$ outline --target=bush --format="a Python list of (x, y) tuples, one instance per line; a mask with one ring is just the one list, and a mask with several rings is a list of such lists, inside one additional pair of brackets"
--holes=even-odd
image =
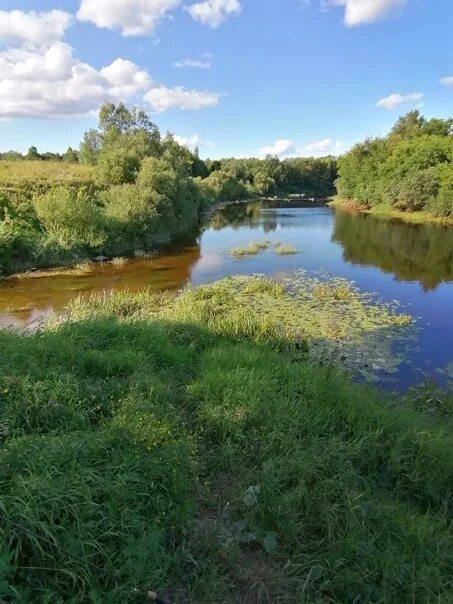
[(95, 248), (100, 246), (104, 243), (106, 236), (100, 209), (91, 196), (82, 190), (75, 192), (74, 190), (62, 187), (58, 187), (45, 194), (35, 198), (34, 205), (40, 223), (44, 231), (46, 240), (57, 244), (62, 250), (69, 250), (75, 248)]
[(157, 215), (157, 209), (146, 197), (135, 184), (125, 184), (110, 187), (103, 195), (105, 224), (112, 247), (116, 250), (133, 249), (143, 238), (150, 228)]
[(97, 178), (99, 183), (104, 186), (121, 184), (134, 182), (135, 178), (140, 166), (140, 159), (132, 152), (118, 144), (113, 147), (107, 147), (100, 152), (96, 169)]
[(415, 211), (424, 209), (436, 196), (438, 189), (438, 184), (436, 177), (435, 169), (431, 168), (409, 175), (400, 182), (394, 206), (403, 211)]

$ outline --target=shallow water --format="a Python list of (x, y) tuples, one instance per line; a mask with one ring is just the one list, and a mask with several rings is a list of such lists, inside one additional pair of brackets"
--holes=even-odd
[[(304, 208), (267, 202), (232, 205), (215, 214), (208, 225), (191, 241), (157, 257), (133, 260), (121, 266), (106, 265), (96, 266), (89, 273), (7, 280), (0, 284), (0, 325), (32, 325), (52, 310), (59, 310), (71, 299), (80, 294), (124, 288), (134, 291), (149, 286), (154, 289), (179, 289), (189, 282), (195, 284), (210, 282), (229, 275), (260, 273), (281, 277), (300, 269), (325, 272), (354, 281), (361, 290), (375, 292), (385, 301), (399, 300), (407, 311), (418, 318), (418, 336), (410, 355), (410, 363), (401, 367), (398, 377), (392, 383), (401, 389), (421, 381), (427, 376), (444, 384), (448, 382), (447, 366), (453, 367), (453, 230), (435, 226), (416, 226), (328, 208)], [(271, 248), (254, 256), (235, 259), (228, 254), (232, 248), (263, 239), (297, 246), (298, 251), (296, 255), (280, 256)]]

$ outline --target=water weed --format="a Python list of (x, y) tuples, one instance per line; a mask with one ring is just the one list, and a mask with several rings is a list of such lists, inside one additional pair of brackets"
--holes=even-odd
[(298, 251), (296, 246), (289, 244), (277, 244), (279, 245), (275, 245), (275, 250), (278, 255), (289, 255), (296, 254)]

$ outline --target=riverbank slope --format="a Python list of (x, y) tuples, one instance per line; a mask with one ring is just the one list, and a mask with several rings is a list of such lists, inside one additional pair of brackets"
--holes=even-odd
[[(395, 400), (370, 388), (354, 385), (330, 363), (314, 366), (308, 357), (313, 340), (291, 330), (292, 318), (283, 329), (279, 308), (288, 309), (292, 299), (279, 283), (256, 278), (227, 281), (185, 292), (175, 300), (146, 292), (81, 299), (73, 303), (64, 319), (56, 320), (32, 336), (0, 330), (0, 424), (2, 430), (0, 515), (1, 572), (0, 595), (33, 603), (64, 598), (136, 603), (147, 589), (175, 588), (181, 600), (203, 603), (274, 601), (295, 601), (302, 596), (308, 601), (346, 602), (355, 600), (412, 602), (447, 598), (451, 592), (453, 432), (449, 405), (432, 409), (432, 398)], [(328, 307), (330, 299), (341, 306), (349, 293), (339, 286), (316, 291)], [(263, 300), (276, 309), (272, 314), (259, 307), (250, 313), (253, 300)], [(404, 329), (408, 318), (395, 312), (386, 318)], [(335, 344), (339, 333), (326, 326), (322, 340)], [(363, 307), (367, 324), (383, 310)]]

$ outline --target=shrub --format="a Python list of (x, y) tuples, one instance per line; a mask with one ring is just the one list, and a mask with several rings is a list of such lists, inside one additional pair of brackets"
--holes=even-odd
[(100, 152), (96, 169), (97, 178), (99, 183), (105, 186), (110, 185), (116, 185), (134, 182), (135, 178), (140, 166), (140, 162), (136, 154), (118, 144), (114, 146), (105, 148)]
[(71, 189), (58, 187), (45, 194), (35, 198), (34, 205), (39, 220), (48, 241), (56, 243), (61, 249), (68, 250), (73, 248), (98, 247), (104, 243), (106, 236), (100, 209), (96, 204), (92, 197), (82, 190), (77, 192)]
[(424, 209), (436, 195), (438, 187), (435, 170), (431, 168), (410, 175), (403, 179), (400, 184), (396, 199), (394, 203), (395, 207), (404, 211), (415, 211)]

